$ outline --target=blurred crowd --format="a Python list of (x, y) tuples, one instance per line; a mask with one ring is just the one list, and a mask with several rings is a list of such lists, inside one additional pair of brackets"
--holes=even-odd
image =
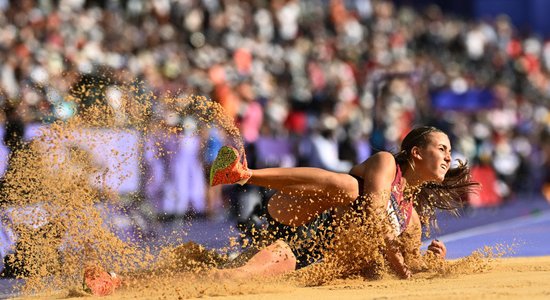
[[(100, 1), (72, 0), (0, 0), (0, 99), (6, 124), (29, 124), (72, 118), (79, 110), (65, 97), (82, 77), (106, 71), (126, 80), (139, 80), (156, 95), (163, 96), (167, 91), (203, 95), (219, 102), (238, 125), (252, 164), (256, 166), (314, 166), (344, 172), (377, 150), (397, 151), (401, 138), (415, 125), (435, 125), (446, 131), (451, 137), (455, 157), (464, 159), (493, 178), (489, 204), (521, 194), (539, 194), (550, 179), (550, 42), (535, 34), (518, 33), (506, 15), (490, 20), (467, 20), (445, 14), (434, 5), (421, 10), (395, 6), (391, 1), (377, 0), (107, 0)], [(430, 100), (434, 92), (445, 90), (460, 94), (473, 89), (490, 90), (494, 98), (491, 107), (478, 110), (436, 109)], [(266, 163), (266, 154), (258, 144), (262, 139), (282, 143), (286, 156), (276, 154)], [(166, 117), (178, 124), (179, 120), (166, 110)]]

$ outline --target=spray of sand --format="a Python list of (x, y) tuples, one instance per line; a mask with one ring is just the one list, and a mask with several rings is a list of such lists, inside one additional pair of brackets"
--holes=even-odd
[[(151, 134), (160, 135), (160, 139), (176, 134), (181, 134), (186, 130), (184, 126), (171, 124), (167, 115), (174, 112), (177, 116), (194, 118), (200, 127), (217, 127), (228, 134), (228, 143), (242, 149), (237, 130), (231, 121), (223, 117), (223, 109), (217, 104), (203, 97), (167, 97), (159, 100), (151, 93), (144, 93), (139, 83), (122, 84), (111, 80), (102, 79), (79, 84), (64, 100), (79, 108), (79, 113), (67, 121), (57, 121), (42, 128), (33, 141), (23, 143), (10, 157), (9, 168), (3, 178), (1, 194), (3, 201), (3, 224), (15, 234), (17, 240), (13, 253), (7, 259), (8, 268), (3, 274), (25, 279), (23, 287), (17, 287), (23, 294), (70, 288), (74, 289), (81, 285), (83, 268), (88, 264), (97, 265), (120, 274), (133, 274), (147, 270), (159, 270), (166, 271), (165, 266), (170, 265), (172, 269), (182, 267), (182, 271), (196, 268), (196, 266), (187, 266), (180, 260), (175, 265), (167, 264), (171, 256), (166, 253), (182, 254), (181, 247), (170, 250), (151, 249), (140, 244), (140, 234), (124, 240), (115, 234), (116, 226), (105, 214), (111, 211), (124, 211), (127, 200), (117, 193), (118, 185), (127, 177), (134, 174), (124, 174), (123, 165), (129, 160), (141, 157), (127, 157), (128, 153), (142, 154), (145, 146), (143, 141)], [(108, 166), (103, 165), (92, 155), (94, 149), (112, 141), (112, 132), (137, 134), (140, 138), (131, 151), (120, 153), (114, 149), (104, 155), (113, 158), (114, 163)], [(157, 156), (165, 155), (167, 151), (160, 146), (154, 151)], [(159, 263), (158, 252), (163, 262)], [(117, 173), (118, 178), (111, 178)]]
[[(393, 275), (383, 255), (389, 225), (386, 215), (367, 209), (349, 212), (337, 219), (301, 228), (287, 228), (290, 232), (277, 232), (271, 227), (253, 229), (253, 239), (243, 246), (245, 255), (231, 261), (222, 249), (210, 250), (191, 242), (160, 249), (151, 249), (141, 244), (139, 237), (123, 240), (116, 235), (113, 221), (103, 216), (104, 207), (120, 207), (123, 212), (125, 201), (108, 182), (109, 171), (103, 166), (97, 165), (89, 150), (106, 142), (101, 129), (123, 132), (137, 132), (141, 138), (134, 152), (140, 155), (146, 146), (143, 141), (153, 134), (164, 138), (193, 131), (171, 122), (170, 115), (193, 119), (198, 128), (216, 127), (227, 134), (226, 143), (244, 151), (238, 130), (219, 104), (199, 96), (157, 98), (150, 93), (144, 93), (139, 84), (123, 84), (107, 81), (82, 84), (66, 98), (80, 108), (80, 113), (68, 121), (51, 123), (35, 140), (24, 145), (10, 157), (10, 169), (5, 173), (2, 191), (3, 207), (6, 212), (4, 222), (17, 236), (16, 250), (9, 258), (15, 276), (26, 279), (21, 292), (32, 293), (56, 290), (70, 291), (67, 296), (86, 295), (81, 286), (83, 266), (94, 264), (122, 275), (125, 280), (120, 292), (131, 293), (142, 296), (178, 298), (270, 292), (297, 286), (315, 286), (329, 284), (339, 279), (356, 278), (374, 279)], [(282, 234), (288, 237), (286, 241), (296, 247), (318, 249), (311, 252), (319, 262), (290, 274), (270, 279), (262, 278), (216, 282), (208, 276), (210, 269), (234, 267), (246, 261), (246, 255), (280, 238)], [(441, 274), (483, 271), (494, 251), (480, 252), (458, 262), (446, 262), (430, 254), (420, 253), (420, 231), (414, 234), (404, 234), (397, 240), (405, 255), (405, 262), (416, 272), (430, 272)], [(167, 155), (160, 143), (155, 150), (155, 156)], [(120, 157), (118, 164), (109, 168), (121, 167), (129, 157)], [(116, 157), (123, 155), (114, 151), (105, 155)]]

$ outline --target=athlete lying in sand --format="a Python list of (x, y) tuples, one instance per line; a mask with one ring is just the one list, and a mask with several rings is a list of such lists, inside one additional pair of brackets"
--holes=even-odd
[[(396, 238), (406, 232), (416, 231), (416, 236), (421, 237), (421, 217), (432, 218), (434, 208), (454, 210), (461, 206), (460, 197), (472, 191), (478, 184), (469, 180), (469, 168), (460, 161), (456, 168), (451, 168), (451, 147), (449, 137), (439, 129), (432, 127), (420, 127), (411, 131), (402, 142), (401, 151), (395, 155), (388, 152), (379, 152), (361, 164), (354, 166), (348, 174), (337, 173), (315, 168), (270, 168), (254, 170), (247, 168), (246, 160), (235, 148), (224, 146), (220, 150), (211, 170), (210, 181), (212, 186), (220, 184), (246, 183), (277, 190), (268, 203), (269, 217), (282, 224), (293, 226), (299, 226), (310, 222), (324, 212), (338, 208), (340, 212), (348, 210), (359, 209), (361, 205), (371, 205), (377, 212), (387, 212), (392, 231), (385, 237), (386, 243), (384, 253), (392, 269), (402, 278), (410, 278), (411, 271), (404, 261), (403, 254), (395, 242)], [(215, 274), (226, 277), (271, 276), (284, 274), (311, 263), (300, 251), (281, 239), (262, 249), (240, 268), (220, 270)], [(446, 254), (445, 244), (434, 239), (427, 249), (443, 259)], [(411, 193), (405, 193), (406, 189), (418, 191)], [(361, 201), (370, 195), (370, 201)]]
[[(415, 231), (411, 236), (421, 237), (421, 218), (433, 217), (433, 208), (453, 210), (461, 206), (460, 197), (472, 191), (479, 185), (469, 180), (469, 168), (460, 162), (456, 168), (451, 168), (451, 148), (449, 139), (445, 133), (433, 127), (420, 127), (411, 131), (402, 142), (400, 152), (395, 155), (385, 152), (379, 152), (361, 164), (354, 166), (348, 174), (337, 173), (315, 168), (269, 168), (256, 170), (248, 169), (246, 161), (236, 149), (225, 146), (220, 150), (212, 167), (210, 181), (211, 185), (241, 183), (247, 183), (278, 190), (268, 203), (268, 211), (271, 218), (280, 223), (295, 226), (306, 224), (319, 217), (323, 212), (340, 208), (340, 212), (359, 209), (365, 205), (373, 206), (377, 211), (387, 215), (392, 230), (386, 237), (385, 255), (392, 269), (402, 278), (410, 278), (411, 271), (404, 261), (403, 254), (395, 241), (401, 235)], [(241, 267), (230, 269), (217, 270), (214, 274), (221, 277), (238, 278), (257, 276), (272, 276), (284, 274), (314, 262), (303, 256), (303, 252), (281, 239), (260, 250)], [(94, 295), (109, 295), (120, 285), (120, 280), (104, 271), (91, 268), (85, 274), (84, 286)], [(446, 254), (445, 244), (434, 239), (427, 249), (443, 259)], [(407, 189), (417, 191), (412, 193), (405, 193)]]

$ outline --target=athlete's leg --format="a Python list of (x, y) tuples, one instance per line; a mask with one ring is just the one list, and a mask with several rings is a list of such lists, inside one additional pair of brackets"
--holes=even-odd
[(359, 191), (357, 180), (348, 174), (337, 173), (317, 168), (267, 168), (265, 169), (251, 170), (252, 175), (248, 181), (248, 183), (269, 188), (276, 189), (277, 193), (269, 200), (268, 209), (271, 216), (278, 221), (284, 224), (298, 226), (306, 223), (325, 210), (341, 206), (347, 206), (355, 200), (359, 195)]
[(350, 205), (359, 195), (359, 188), (356, 179), (347, 174), (336, 173), (317, 168), (269, 168), (254, 170), (247, 169), (246, 160), (236, 149), (225, 146), (220, 150), (211, 170), (211, 185), (234, 183), (247, 183), (277, 190), (277, 194), (270, 200), (269, 211), (273, 218), (282, 223), (290, 225), (301, 225), (320, 213), (330, 208)]
[(226, 278), (230, 279), (243, 278), (247, 278), (259, 276), (275, 276), (294, 271), (296, 267), (296, 259), (290, 247), (283, 241), (279, 240), (255, 254), (247, 263), (240, 267), (231, 269), (223, 269), (214, 271), (213, 276), (220, 278)]

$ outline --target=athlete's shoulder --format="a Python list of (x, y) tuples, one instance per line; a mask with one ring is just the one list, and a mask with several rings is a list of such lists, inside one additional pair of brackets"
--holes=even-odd
[(370, 165), (374, 166), (378, 166), (378, 167), (391, 170), (395, 170), (396, 162), (394, 156), (389, 152), (385, 151), (381, 151), (372, 155), (367, 161)]
[(366, 162), (366, 167), (371, 170), (375, 174), (379, 175), (386, 174), (392, 178), (395, 174), (396, 170), (396, 164), (394, 156), (390, 152), (384, 151), (380, 151), (370, 157)]
[(395, 164), (395, 159), (393, 154), (387, 151), (379, 151), (371, 156), (369, 159), (375, 160), (375, 161), (383, 163), (390, 163)]

